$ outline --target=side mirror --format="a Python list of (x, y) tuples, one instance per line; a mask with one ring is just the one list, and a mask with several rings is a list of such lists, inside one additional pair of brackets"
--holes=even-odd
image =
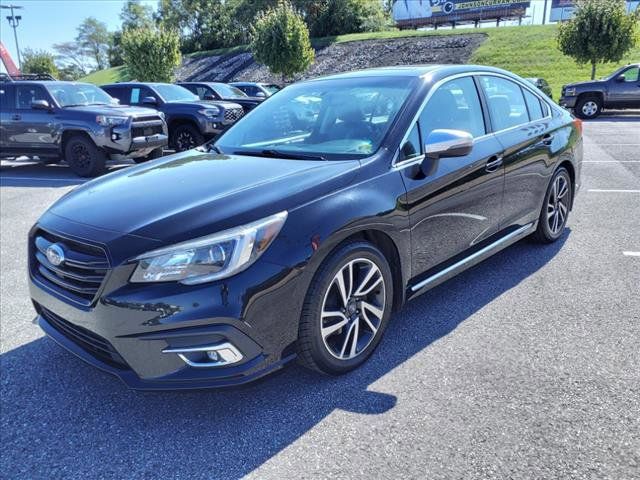
[(260, 91), (255, 94), (255, 97), (262, 98), (266, 98), (266, 96), (264, 92)]
[(426, 139), (425, 148), (426, 158), (437, 159), (441, 157), (459, 157), (468, 155), (473, 150), (473, 136), (469, 133), (461, 130), (443, 129), (436, 129), (431, 132)]
[(625, 75), (622, 74), (616, 77), (616, 82), (622, 83), (627, 81)]
[(216, 97), (211, 93), (206, 93), (204, 96), (203, 100), (211, 101), (216, 100)]
[(157, 105), (157, 100), (155, 97), (151, 96), (146, 96), (148, 97), (144, 97), (142, 101), (142, 104), (149, 105)]
[(49, 103), (45, 100), (33, 100), (31, 103), (31, 108), (37, 110), (50, 110), (51, 107), (50, 107)]

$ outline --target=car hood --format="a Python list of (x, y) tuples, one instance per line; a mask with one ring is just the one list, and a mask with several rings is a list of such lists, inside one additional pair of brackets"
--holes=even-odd
[(284, 210), (289, 210), (344, 186), (352, 180), (361, 164), (357, 160), (335, 161), (311, 161), (214, 154), (191, 150), (149, 163), (127, 168), (87, 183), (71, 191), (51, 207), (49, 213), (79, 223), (106, 230), (139, 236), (169, 244), (209, 234), (256, 220)]
[(195, 111), (208, 108), (211, 108), (212, 105), (220, 106), (226, 109), (233, 108), (239, 108), (239, 105), (230, 102), (217, 100), (213, 101), (208, 101), (202, 100), (200, 101), (176, 102), (168, 102), (164, 104), (164, 108), (170, 110), (181, 110), (190, 109)]
[(79, 106), (65, 107), (64, 111), (72, 111), (85, 112), (100, 115), (131, 116), (135, 117), (151, 115), (158, 115), (156, 110), (147, 108), (113, 104), (115, 105), (95, 105)]
[(593, 80), (595, 81), (588, 81), (576, 82), (565, 85), (564, 86), (563, 88), (574, 87), (592, 87), (597, 85), (601, 85), (604, 81)]

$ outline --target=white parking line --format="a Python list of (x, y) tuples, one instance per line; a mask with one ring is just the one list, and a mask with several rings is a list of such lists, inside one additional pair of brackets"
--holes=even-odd
[(635, 252), (633, 251), (625, 251), (624, 250), (623, 255), (627, 256), (636, 257), (640, 257), (640, 251)]
[(82, 179), (74, 178), (48, 178), (26, 177), (12, 177), (0, 176), (0, 181), (14, 181), (18, 180), (35, 181), (44, 181), (48, 182), (55, 181), (61, 181), (70, 182), (68, 181), (76, 182), (83, 181)]
[(635, 190), (627, 189), (629, 190), (621, 189), (588, 189), (588, 192), (599, 193), (640, 193), (640, 190)]

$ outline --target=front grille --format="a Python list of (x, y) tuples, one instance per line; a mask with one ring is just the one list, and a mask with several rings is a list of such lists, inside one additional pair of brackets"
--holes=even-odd
[[(110, 267), (106, 253), (102, 248), (61, 237), (42, 230), (39, 230), (33, 238), (32, 259), (31, 273), (38, 281), (76, 303), (88, 306), (92, 303)], [(64, 260), (58, 265), (54, 265), (47, 257), (47, 249), (54, 244), (61, 248), (64, 254)]]
[(244, 110), (241, 108), (229, 108), (231, 109), (226, 109), (224, 113), (224, 117), (225, 121), (230, 122), (234, 122), (241, 118), (244, 114)]
[(157, 134), (163, 134), (163, 124), (162, 120), (158, 117), (141, 117), (135, 119), (132, 124), (132, 138), (141, 137), (146, 137), (151, 136)]
[(124, 369), (128, 368), (127, 364), (114, 348), (107, 340), (91, 331), (67, 321), (50, 311), (39, 305), (40, 313), (47, 321), (50, 325), (67, 338), (101, 361), (117, 368)]

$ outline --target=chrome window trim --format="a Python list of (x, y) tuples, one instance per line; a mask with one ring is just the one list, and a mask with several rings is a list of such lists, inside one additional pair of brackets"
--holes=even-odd
[[(400, 150), (408, 138), (414, 125), (418, 120), (424, 109), (436, 90), (449, 81), (464, 77), (491, 76), (499, 77), (511, 81), (522, 88), (526, 89), (547, 105), (547, 116), (540, 119), (500, 130), (487, 132), (483, 135), (478, 137), (474, 137), (474, 143), (492, 135), (500, 134), (514, 129), (519, 128), (550, 119), (553, 117), (552, 112), (553, 110), (546, 100), (541, 97), (535, 90), (533, 85), (529, 86), (517, 79), (507, 75), (496, 72), (484, 71), (475, 71), (451, 75), (440, 80), (433, 85), (425, 97), (413, 118), (394, 155), (391, 166), (392, 169), (400, 169), (412, 165), (416, 162), (415, 158), (405, 160), (398, 162)], [(490, 116), (490, 112), (486, 113)], [(485, 112), (483, 111), (483, 117)]]

